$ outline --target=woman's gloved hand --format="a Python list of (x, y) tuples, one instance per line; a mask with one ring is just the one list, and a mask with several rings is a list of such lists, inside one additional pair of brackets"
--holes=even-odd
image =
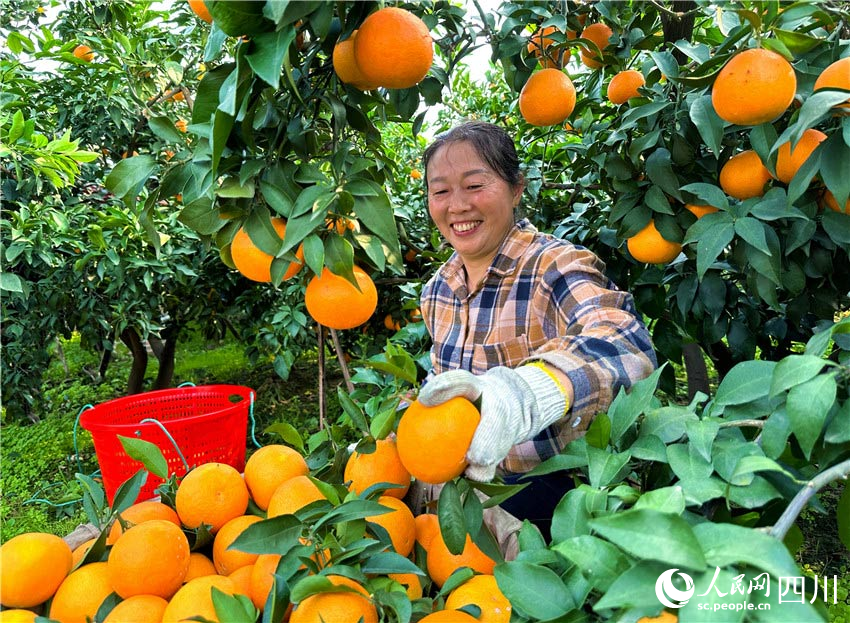
[(471, 401), (481, 399), (480, 420), (466, 457), (469, 464), (465, 473), (471, 480), (484, 481), (492, 480), (497, 466), (507, 455), (511, 447), (532, 437), (562, 417), (568, 408), (567, 399), (559, 384), (546, 372), (536, 365), (528, 365), (513, 369), (497, 366), (478, 376), (462, 369), (439, 374), (426, 384), (419, 394), (419, 401), (426, 406), (436, 406), (455, 397), (463, 397)]

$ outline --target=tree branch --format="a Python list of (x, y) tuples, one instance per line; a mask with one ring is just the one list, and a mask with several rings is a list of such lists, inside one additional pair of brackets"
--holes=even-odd
[(846, 480), (850, 474), (850, 459), (832, 467), (819, 474), (806, 483), (804, 487), (800, 489), (791, 502), (770, 530), (768, 534), (782, 540), (785, 536), (811, 498), (822, 488), (833, 481), (841, 479)]

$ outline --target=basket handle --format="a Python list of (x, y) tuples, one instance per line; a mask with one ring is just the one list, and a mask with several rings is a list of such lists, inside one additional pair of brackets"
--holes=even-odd
[(158, 426), (161, 430), (171, 442), (183, 464), (187, 473), (189, 470), (189, 465), (174, 438), (160, 421), (154, 418), (145, 418), (140, 421), (140, 423), (152, 423)]
[(249, 394), (250, 403), (249, 404), (249, 417), (251, 424), (251, 439), (256, 448), (262, 448), (261, 444), (257, 440), (255, 435), (256, 421), (254, 415), (254, 391), (252, 390)]

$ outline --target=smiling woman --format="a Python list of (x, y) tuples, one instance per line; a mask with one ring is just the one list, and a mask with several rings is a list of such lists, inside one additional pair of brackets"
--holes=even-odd
[[(636, 313), (631, 295), (618, 290), (604, 275), (604, 264), (591, 251), (538, 231), (527, 221), (514, 218), (525, 185), (512, 139), (499, 126), (477, 121), (465, 123), (436, 138), (423, 154), (429, 213), (443, 236), (455, 252), (423, 288), (421, 306), (426, 326), (432, 337), (432, 370), (418, 399), (426, 406), (435, 406), (458, 396), (481, 401), (481, 418), (468, 451), (466, 477), (482, 481), (491, 480), (498, 471), (510, 483), (584, 433), (595, 413), (604, 412), (618, 391), (649, 375), (657, 363), (648, 333)], [(560, 473), (554, 477), (530, 478), (531, 485), (502, 505), (508, 512), (536, 523), (548, 538), (548, 525), (555, 505), (569, 487), (572, 479)]]

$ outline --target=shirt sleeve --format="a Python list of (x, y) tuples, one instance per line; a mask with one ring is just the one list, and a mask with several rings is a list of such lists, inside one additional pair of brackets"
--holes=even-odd
[(604, 264), (597, 256), (585, 249), (575, 249), (544, 266), (539, 295), (534, 297), (534, 310), (548, 335), (556, 336), (537, 348), (528, 360), (542, 360), (562, 371), (570, 380), (574, 389), (574, 399), (567, 417), (569, 421), (568, 427), (576, 431), (585, 430), (596, 414), (607, 410), (620, 388), (628, 388), (637, 381), (649, 376), (658, 365), (647, 328), (637, 314), (631, 294), (616, 289), (603, 274)]

